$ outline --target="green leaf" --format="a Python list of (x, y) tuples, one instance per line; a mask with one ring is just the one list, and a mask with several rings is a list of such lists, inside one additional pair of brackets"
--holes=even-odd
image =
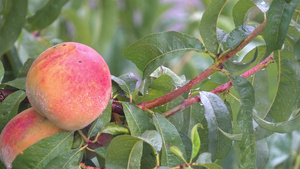
[(132, 97), (132, 94), (135, 90), (136, 86), (136, 82), (138, 81), (135, 77), (133, 73), (126, 73), (128, 74), (124, 74), (118, 77), (112, 76), (114, 75), (111, 75), (111, 79), (118, 84), (120, 88), (124, 91), (131, 97)]
[(131, 135), (134, 136), (141, 136), (146, 130), (150, 130), (154, 129), (154, 126), (150, 123), (151, 119), (146, 113), (148, 112), (144, 111), (140, 108), (133, 104), (124, 102), (122, 104), (124, 113), (125, 113), (126, 120), (130, 129)]
[(24, 90), (26, 90), (26, 77), (20, 77), (22, 78), (17, 78), (11, 81), (9, 81), (3, 84), (19, 89)]
[(267, 14), (267, 21), (265, 29), (264, 37), (267, 47), (267, 51), (265, 55), (266, 58), (273, 51), (281, 49), (282, 46), (286, 37), (289, 25), (291, 21), (293, 13), (299, 2), (299, 0), (292, 0), (292, 2), (288, 3), (287, 3), (283, 0), (272, 1), (269, 10)]
[(26, 96), (26, 94), (24, 91), (20, 90), (17, 91), (11, 94), (6, 98), (4, 100), (0, 105), (0, 131), (2, 131), (2, 130), (8, 122), (10, 120), (15, 116), (17, 115), (19, 106), (22, 101), (23, 101)]
[(255, 7), (256, 5), (250, 0), (239, 0), (234, 6), (232, 10), (233, 19), (236, 27), (242, 25), (244, 25), (247, 21), (248, 16), (247, 16), (251, 8)]
[(102, 113), (93, 123), (88, 132), (88, 138), (92, 137), (93, 136), (97, 135), (98, 131), (99, 133), (102, 127), (103, 127), (111, 121), (111, 111), (112, 107), (111, 109), (112, 100), (110, 101), (109, 101), (107, 106), (105, 110)]
[[(299, 114), (291, 119), (287, 120), (288, 121), (278, 122), (271, 122), (267, 121), (260, 117), (254, 112), (253, 113), (253, 117), (259, 126), (260, 126), (269, 131), (281, 133), (288, 133), (293, 131), (299, 129), (300, 125), (300, 114)], [(300, 112), (299, 111), (299, 109), (298, 109), (296, 113)]]
[(128, 128), (124, 125), (118, 123), (112, 122), (113, 123), (109, 123), (103, 127), (102, 126), (101, 133), (106, 133), (116, 136), (116, 135), (125, 134), (130, 134), (130, 132)]
[(218, 52), (219, 43), (217, 35), (217, 24), (219, 16), (227, 1), (228, 0), (213, 0), (207, 8), (204, 13), (200, 22), (200, 33), (202, 38), (205, 45), (205, 48), (210, 52), (214, 54), (217, 54)]
[(205, 117), (207, 121), (208, 135), (208, 140), (209, 138), (208, 145), (208, 149), (212, 154), (214, 159), (221, 158), (225, 158), (231, 149), (232, 144), (232, 140), (228, 139), (219, 129), (218, 131), (218, 127), (222, 129), (224, 131), (228, 133), (232, 133), (232, 128), (230, 114), (227, 108), (227, 107), (221, 98), (214, 94), (209, 92), (202, 91), (200, 94), (201, 99), (203, 106), (204, 104), (205, 112)]
[(5, 71), (1, 60), (0, 63), (0, 85), (4, 76)]
[(84, 151), (77, 149), (73, 149), (66, 151), (61, 154), (57, 156), (48, 163), (44, 168), (54, 169), (55, 168), (65, 169), (76, 168), (74, 167), (79, 168), (79, 165), (82, 159), (84, 152)]
[(204, 107), (199, 104), (194, 104), (190, 106), (183, 110), (183, 114), (184, 122), (183, 128), (180, 130), (184, 133), (186, 133), (186, 135), (191, 136), (191, 132), (194, 126), (198, 124), (199, 123), (201, 123), (204, 118)]
[(169, 32), (157, 33), (148, 35), (142, 38), (131, 45), (125, 50), (124, 55), (125, 58), (131, 60), (143, 73), (143, 80), (147, 77), (155, 70), (166, 62), (175, 57), (180, 56), (187, 52), (191, 51), (204, 52), (204, 48), (201, 42), (196, 38), (189, 35), (171, 31)]
[(255, 102), (254, 97), (254, 90), (251, 84), (244, 78), (240, 76), (233, 76), (233, 80), (232, 82), (234, 87), (240, 96), (241, 98), (241, 105), (237, 119), (238, 125), (242, 132), (242, 138), (240, 142), (239, 141), (239, 146), (241, 154), (241, 162), (240, 166), (241, 168), (250, 169), (255, 169), (256, 167), (256, 147), (255, 145), (256, 141), (254, 135), (253, 125), (252, 118), (252, 113)]
[(226, 137), (232, 140), (237, 141), (241, 141), (242, 137), (242, 134), (232, 134), (224, 132), (222, 129), (218, 128)]
[(230, 49), (230, 48), (233, 49), (239, 45), (242, 42), (255, 30), (258, 25), (242, 25), (240, 26), (239, 26), (230, 32), (226, 38), (226, 42), (224, 48), (225, 46), (225, 50)]
[[(3, 6), (8, 7), (3, 9), (6, 9), (4, 10), (3, 11), (2, 16), (0, 15), (1, 20), (0, 29), (0, 56), (1, 56), (12, 47), (14, 43), (17, 39), (18, 38), (25, 23), (26, 16), (27, 10), (27, 0), (17, 1), (19, 0), (5, 0), (1, 1), (1, 2)], [(8, 2), (8, 1), (12, 1), (13, 2)]]
[(179, 165), (185, 163), (182, 159), (171, 152), (170, 147), (174, 146), (178, 147), (183, 154), (184, 158), (186, 158), (184, 146), (181, 139), (179, 134), (174, 125), (168, 121), (165, 117), (160, 114), (156, 113), (153, 119), (154, 124), (157, 130), (160, 134), (162, 138), (163, 144), (162, 150), (161, 153), (161, 166), (166, 166), (170, 167)]
[(289, 59), (283, 59), (283, 57), (280, 52), (275, 52), (274, 55), (277, 61), (278, 69), (278, 77), (277, 79), (278, 85), (275, 92), (276, 92), (275, 97), (272, 102), (271, 106), (268, 112), (267, 117), (268, 118), (275, 122), (283, 122), (288, 120), (293, 112), (296, 111), (297, 107), (299, 107), (299, 105), (298, 101), (300, 96), (295, 93), (300, 93), (300, 65), (299, 63)]
[(37, 37), (26, 30), (24, 29), (23, 28), (22, 33), (18, 40), (18, 49), (20, 57), (21, 58), (36, 58), (44, 51), (52, 46), (52, 44), (43, 42), (39, 37)]
[(118, 136), (113, 139), (109, 145), (107, 149), (106, 158), (106, 168), (121, 168), (123, 169), (140, 168), (140, 164), (142, 155), (143, 145), (143, 141), (140, 139), (132, 136), (126, 135), (121, 135), (123, 136)]
[(203, 128), (202, 124), (198, 123), (200, 124), (195, 125), (192, 129), (191, 134), (192, 147), (192, 151), (190, 161), (191, 163), (192, 161), (197, 155), (200, 149), (201, 145), (201, 143), (197, 128), (199, 127)]
[(148, 130), (144, 132), (139, 138), (141, 139), (153, 147), (157, 153), (161, 150), (162, 146), (162, 140), (161, 136), (158, 131), (154, 130)]
[(61, 132), (46, 138), (27, 148), (24, 152), (24, 154), (20, 155), (17, 156), (13, 163), (13, 167), (15, 168), (30, 169), (35, 168), (39, 168), (41, 169), (45, 167), (50, 161), (71, 148), (73, 139), (73, 132)]
[(35, 14), (27, 19), (27, 21), (30, 25), (30, 29), (35, 30), (40, 30), (46, 27), (56, 20), (59, 15), (62, 8), (68, 1), (69, 0), (63, 0), (57, 1), (53, 0), (49, 0), (47, 4), (42, 8), (38, 10)]
[[(296, 61), (299, 61), (300, 59), (300, 38), (296, 43), (294, 47), (294, 56)], [(1, 79), (0, 81), (1, 83)]]
[(184, 159), (183, 154), (178, 147), (174, 146), (171, 146), (170, 149), (170, 151), (182, 159)]
[(24, 77), (26, 77), (29, 70), (31, 66), (35, 59), (36, 58), (28, 58), (27, 60), (21, 68), (18, 74), (18, 76), (19, 78)]

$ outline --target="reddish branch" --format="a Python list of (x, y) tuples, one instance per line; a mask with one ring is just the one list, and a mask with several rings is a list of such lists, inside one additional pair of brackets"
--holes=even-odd
[(243, 42), (234, 49), (220, 56), (220, 57), (216, 59), (214, 64), (213, 64), (203, 72), (183, 86), (163, 96), (147, 102), (145, 102), (138, 104), (139, 107), (143, 109), (150, 109), (155, 107), (160, 106), (174, 99), (188, 91), (195, 86), (205, 79), (213, 73), (218, 70), (218, 68), (224, 64), (227, 60), (233, 56), (239, 51), (243, 48), (251, 41), (261, 33), (264, 29), (266, 24), (266, 20), (256, 28)]
[[(180, 105), (162, 114), (166, 117), (172, 116), (173, 115), (177, 112), (180, 111), (193, 104), (201, 101), (200, 96), (200, 95), (197, 96), (193, 98), (189, 99), (188, 99)], [(241, 76), (245, 78), (267, 67), (267, 65), (273, 61), (274, 57), (273, 55), (267, 58), (254, 67), (243, 74)], [(231, 86), (232, 88), (232, 82), (230, 81), (218, 87), (211, 91), (211, 93), (218, 94), (218, 93), (222, 93), (228, 91)]]

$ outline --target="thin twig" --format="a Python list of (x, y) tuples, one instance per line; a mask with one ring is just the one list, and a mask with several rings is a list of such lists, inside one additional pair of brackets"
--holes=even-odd
[[(177, 112), (180, 111), (193, 104), (201, 101), (200, 97), (198, 94), (197, 96), (186, 100), (180, 105), (164, 113), (163, 112), (164, 117), (168, 117), (173, 115)], [(241, 76), (245, 78), (265, 68), (273, 61), (274, 57), (273, 55), (272, 55), (267, 58), (251, 69), (241, 75)], [(218, 94), (218, 93), (222, 93), (228, 91), (229, 88), (232, 87), (232, 82), (230, 81), (218, 87), (211, 91), (211, 93)]]

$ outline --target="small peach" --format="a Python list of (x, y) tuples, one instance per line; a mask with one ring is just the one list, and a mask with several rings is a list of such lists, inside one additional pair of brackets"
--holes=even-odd
[(55, 46), (44, 51), (35, 61), (28, 72), (26, 84), (26, 93), (30, 103), (35, 109), (59, 127), (69, 131), (77, 130), (85, 127), (97, 118), (107, 106), (110, 97), (111, 89), (111, 80), (109, 68), (103, 58), (93, 49), (83, 44), (72, 42), (66, 42)]
[(5, 165), (8, 169), (12, 167), (12, 163), (16, 157), (20, 154), (22, 154), (25, 149), (37, 142), (47, 137), (57, 133), (63, 131), (63, 130), (57, 127), (43, 116), (36, 112), (33, 108), (29, 108), (20, 113), (8, 122), (2, 131), (0, 137), (0, 159)]

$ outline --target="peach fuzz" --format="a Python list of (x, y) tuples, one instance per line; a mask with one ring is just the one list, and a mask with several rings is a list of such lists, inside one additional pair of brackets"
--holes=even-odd
[(47, 137), (57, 133), (63, 131), (63, 130), (57, 127), (43, 116), (36, 112), (33, 108), (29, 108), (20, 113), (8, 122), (2, 131), (0, 138), (0, 158), (3, 162), (7, 168), (12, 168), (12, 163), (16, 157), (20, 154), (27, 148), (37, 142)]
[(106, 107), (110, 98), (111, 88), (111, 77), (109, 69), (103, 58), (93, 49), (83, 44), (72, 42), (67, 42), (65, 43), (59, 44), (46, 50), (35, 60), (30, 69), (27, 76), (26, 87), (26, 93), (30, 103), (37, 111), (46, 117), (56, 125), (61, 128), (70, 131), (78, 130), (85, 127), (96, 119), (103, 111)]

